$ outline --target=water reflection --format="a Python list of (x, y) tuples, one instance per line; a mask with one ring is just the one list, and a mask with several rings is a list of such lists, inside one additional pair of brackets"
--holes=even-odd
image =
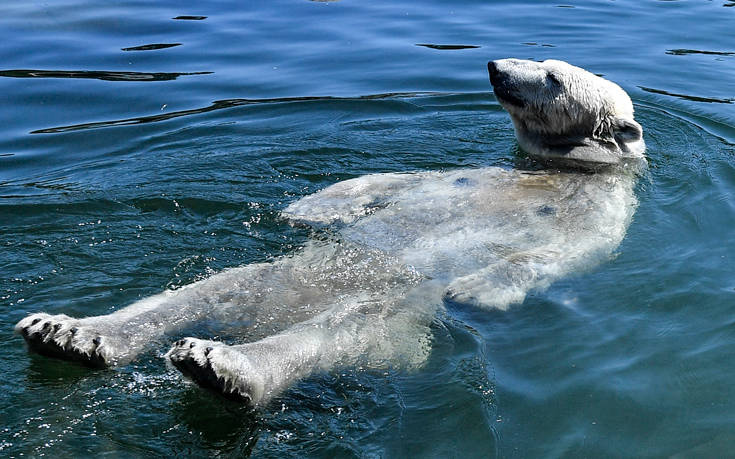
[(735, 55), (735, 52), (728, 52), (708, 51), (704, 50), (682, 49), (671, 49), (666, 51), (666, 54), (673, 55), (682, 55), (697, 54), (710, 55), (727, 56), (731, 56)]
[(0, 70), (0, 77), (21, 78), (64, 78), (95, 79), (109, 81), (157, 81), (174, 80), (181, 76), (213, 74), (207, 71), (201, 72), (170, 73), (158, 72), (153, 73), (141, 72), (113, 71), (89, 71), (83, 70), (79, 71), (69, 70), (41, 70), (15, 69), (13, 70)]
[(428, 48), (440, 50), (456, 50), (465, 49), (480, 48), (480, 46), (476, 45), (449, 44), (433, 44), (419, 43), (415, 45)]
[(138, 51), (155, 50), (169, 48), (179, 46), (182, 44), (180, 43), (159, 43), (157, 44), (149, 44), (125, 48), (121, 48), (122, 51)]
[(66, 362), (54, 359), (49, 359), (33, 355), (29, 355), (30, 364), (27, 367), (26, 380), (34, 385), (48, 389), (55, 388), (67, 388), (93, 374), (99, 374), (99, 372), (94, 373), (87, 367)]
[(200, 434), (205, 447), (214, 449), (227, 456), (236, 457), (248, 457), (257, 443), (260, 425), (258, 418), (255, 412), (243, 406), (193, 386), (190, 389), (182, 393), (178, 403), (172, 404), (172, 414), (179, 423), (185, 425), (189, 431), (196, 432)]

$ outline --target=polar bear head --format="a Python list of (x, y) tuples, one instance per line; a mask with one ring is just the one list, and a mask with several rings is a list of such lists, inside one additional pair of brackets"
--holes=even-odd
[(643, 161), (644, 144), (641, 127), (634, 119), (632, 102), (626, 93), (618, 85), (565, 62), (554, 60), (539, 62), (515, 59), (505, 59), (488, 62), (490, 80), (499, 103), (510, 113), (519, 144), (524, 151), (541, 159), (569, 166), (595, 169), (601, 166)]

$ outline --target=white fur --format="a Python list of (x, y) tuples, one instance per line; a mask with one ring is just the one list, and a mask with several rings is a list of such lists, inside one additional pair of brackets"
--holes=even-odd
[[(181, 289), (152, 296), (109, 315), (83, 319), (35, 314), (21, 321), (16, 327), (33, 349), (49, 354), (104, 365), (122, 364), (134, 358), (147, 343), (204, 317), (242, 326), (243, 344), (232, 345), (190, 338), (179, 340), (167, 354), (169, 361), (199, 383), (258, 407), (304, 376), (342, 366), (416, 368), (430, 355), (430, 323), (447, 301), (501, 309), (523, 301), (529, 290), (546, 288), (558, 278), (607, 259), (623, 238), (637, 202), (633, 193), (635, 174), (618, 168), (589, 173), (574, 171), (518, 171), (491, 167), (438, 172), (369, 175), (341, 182), (289, 205), (282, 214), (293, 223), (311, 226), (319, 236), (289, 256), (228, 270)], [(559, 61), (536, 62), (509, 60), (496, 62), (495, 80), (514, 103), (499, 97), (512, 116), (522, 146), (540, 157), (558, 153), (563, 139), (588, 142), (586, 151), (578, 150), (580, 161), (615, 164), (625, 155), (642, 158), (642, 141), (637, 134), (631, 101), (618, 86)], [(557, 72), (560, 83), (550, 87), (545, 77), (549, 71)], [(546, 141), (557, 142), (554, 148), (543, 146)]]
[(632, 164), (638, 167), (644, 162), (643, 155), (645, 148), (640, 125), (634, 120), (634, 110), (631, 100), (619, 86), (580, 68), (561, 61), (549, 60), (540, 63), (526, 60), (505, 59), (489, 63), (490, 75), (498, 100), (509, 113), (514, 124), (517, 139), (524, 150), (540, 158), (560, 162), (566, 166), (593, 168), (606, 165)]

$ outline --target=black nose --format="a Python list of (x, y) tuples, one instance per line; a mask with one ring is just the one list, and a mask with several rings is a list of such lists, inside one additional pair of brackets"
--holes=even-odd
[(497, 67), (494, 61), (491, 61), (487, 64), (488, 68), (489, 76), (491, 84), (495, 85), (499, 82), (500, 72)]

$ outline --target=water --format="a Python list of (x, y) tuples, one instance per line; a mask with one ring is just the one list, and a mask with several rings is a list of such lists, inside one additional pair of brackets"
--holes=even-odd
[[(0, 451), (4, 456), (159, 455), (282, 457), (286, 455), (323, 457), (378, 456), (482, 457), (725, 456), (734, 448), (735, 395), (730, 350), (735, 342), (733, 241), (735, 237), (735, 45), (730, 38), (735, 11), (733, 2), (709, 1), (421, 2), (275, 0), (267, 2), (97, 2), (63, 1), (7, 3), (0, 18), (0, 245), (0, 340)], [(640, 205), (615, 260), (557, 283), (507, 311), (450, 310), (435, 320), (433, 351), (427, 366), (418, 372), (348, 370), (314, 376), (292, 388), (258, 416), (182, 381), (160, 358), (169, 346), (155, 347), (123, 369), (97, 371), (28, 354), (11, 326), (30, 312), (41, 310), (78, 316), (102, 314), (163, 289), (181, 286), (224, 269), (286, 253), (305, 241), (306, 233), (277, 219), (278, 211), (300, 197), (340, 180), (369, 173), (515, 164), (517, 152), (510, 122), (490, 92), (485, 66), (487, 60), (506, 57), (564, 59), (617, 82), (631, 94), (644, 129), (651, 167), (637, 188)], [(214, 327), (204, 324), (181, 335), (212, 336)]]

